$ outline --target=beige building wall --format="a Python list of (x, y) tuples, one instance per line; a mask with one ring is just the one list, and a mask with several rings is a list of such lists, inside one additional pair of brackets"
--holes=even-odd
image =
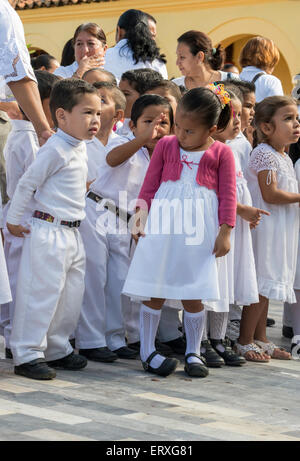
[(27, 43), (45, 50), (60, 59), (62, 49), (64, 44), (73, 34), (76, 27), (83, 22), (89, 21), (98, 23), (106, 31), (109, 46), (113, 46), (117, 19), (121, 13), (130, 8), (138, 8), (154, 15), (157, 20), (158, 36), (158, 43), (162, 51), (167, 55), (169, 77), (175, 77), (180, 75), (176, 65), (176, 49), (177, 37), (187, 30), (194, 29), (200, 30), (208, 34), (215, 45), (222, 43), (225, 47), (234, 44), (234, 59), (238, 64), (238, 57), (241, 47), (251, 36), (262, 35), (274, 40), (281, 52), (281, 60), (274, 73), (282, 82), (286, 93), (290, 92), (292, 87), (292, 76), (300, 71), (300, 46), (298, 42), (300, 9), (300, 1), (292, 0), (280, 1), (258, 0), (126, 0), (113, 1), (58, 7), (33, 9), (19, 12), (24, 25)]

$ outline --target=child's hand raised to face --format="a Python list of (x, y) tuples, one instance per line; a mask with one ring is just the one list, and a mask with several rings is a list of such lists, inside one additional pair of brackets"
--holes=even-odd
[(161, 125), (167, 118), (166, 114), (162, 113), (161, 113), (150, 123), (148, 122), (144, 130), (143, 129), (143, 133), (139, 133), (139, 138), (143, 138), (144, 142), (146, 143), (160, 137), (160, 135), (164, 134), (164, 131), (162, 125)]

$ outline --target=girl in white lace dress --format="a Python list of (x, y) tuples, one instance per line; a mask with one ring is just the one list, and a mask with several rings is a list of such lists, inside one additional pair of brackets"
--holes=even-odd
[(269, 342), (266, 336), (266, 323), (269, 300), (286, 301), (292, 303), (296, 302), (293, 286), (296, 268), (299, 226), (299, 209), (300, 195), (298, 191), (298, 185), (291, 159), (285, 152), (286, 146), (298, 141), (300, 134), (297, 107), (293, 99), (289, 97), (279, 96), (272, 96), (259, 103), (256, 110), (255, 120), (259, 140), (263, 141), (252, 152), (248, 168), (246, 172), (246, 177), (254, 206), (262, 208), (270, 212), (270, 216), (263, 216), (260, 225), (252, 231), (253, 245), (256, 266), (259, 296), (259, 302), (244, 308), (241, 323), (240, 336), (236, 345), (237, 351), (247, 357), (255, 348), (255, 343), (264, 352), (266, 358), (290, 359), (290, 354)]

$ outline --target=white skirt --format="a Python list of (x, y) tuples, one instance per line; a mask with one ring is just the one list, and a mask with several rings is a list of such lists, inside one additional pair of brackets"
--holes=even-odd
[[(170, 181), (162, 183), (154, 198), (145, 229), (146, 236), (140, 238), (123, 288), (123, 293), (135, 299), (146, 300), (150, 298), (159, 298), (171, 300), (194, 300), (220, 301), (220, 292), (218, 276), (217, 262), (213, 250), (219, 227), (218, 220), (218, 200), (215, 191), (196, 185), (191, 187), (191, 184), (180, 181)], [(175, 301), (174, 307), (178, 305)]]

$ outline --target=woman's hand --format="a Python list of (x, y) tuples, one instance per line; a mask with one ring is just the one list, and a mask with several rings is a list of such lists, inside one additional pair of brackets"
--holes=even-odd
[(230, 251), (230, 236), (231, 230), (232, 228), (226, 224), (222, 224), (218, 235), (216, 239), (214, 247), (213, 252), (214, 253), (216, 258), (224, 256)]
[(96, 55), (97, 54), (90, 56), (84, 56), (80, 61), (78, 64), (78, 68), (74, 75), (77, 75), (81, 79), (84, 74), (84, 73), (91, 69), (98, 68), (103, 68), (104, 64), (105, 64), (105, 60), (104, 56)]
[(11, 234), (17, 237), (24, 238), (24, 233), (27, 234), (31, 233), (30, 232), (30, 229), (26, 228), (21, 225), (14, 225), (7, 222), (6, 227), (7, 225), (7, 228)]
[(268, 216), (271, 214), (270, 213), (262, 209), (246, 205), (243, 205), (238, 203), (237, 210), (237, 214), (245, 220), (249, 222), (250, 224), (250, 228), (252, 229), (256, 227), (259, 223), (263, 214)]

